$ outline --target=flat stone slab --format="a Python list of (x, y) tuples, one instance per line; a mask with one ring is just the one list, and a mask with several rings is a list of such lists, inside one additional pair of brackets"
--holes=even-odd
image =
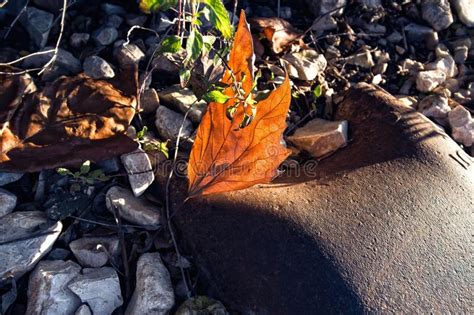
[[(189, 201), (175, 215), (175, 223), (196, 259), (209, 286), (209, 294), (221, 300), (231, 312), (246, 314), (294, 314), (382, 312), (389, 313), (467, 313), (471, 296), (470, 278), (472, 212), (474, 208), (474, 169), (472, 159), (453, 141), (426, 118), (412, 109), (403, 105), (383, 90), (365, 84), (351, 90), (339, 108), (336, 119), (349, 121), (349, 145), (323, 161), (316, 167), (306, 164), (300, 167), (301, 174), (293, 174), (273, 184)], [(177, 202), (184, 196), (173, 196)]]

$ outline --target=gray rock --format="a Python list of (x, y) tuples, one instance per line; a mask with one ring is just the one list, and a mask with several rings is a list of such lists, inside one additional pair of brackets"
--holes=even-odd
[(135, 151), (125, 154), (121, 155), (121, 160), (127, 172), (130, 185), (135, 196), (139, 196), (144, 193), (147, 188), (152, 184), (155, 178), (154, 173), (151, 162), (147, 154), (140, 148)]
[(346, 2), (346, 0), (306, 0), (310, 10), (316, 16), (322, 15), (331, 12), (331, 15), (337, 14), (341, 12), (342, 11), (341, 9), (337, 10), (335, 9), (345, 6)]
[(90, 38), (90, 34), (86, 33), (73, 33), (70, 38), (69, 43), (71, 47), (75, 48), (79, 48), (85, 45), (86, 45)]
[(67, 287), (68, 283), (80, 273), (81, 267), (72, 261), (55, 260), (55, 261), (40, 261), (37, 266), (30, 276), (28, 287), (28, 302), (26, 315), (34, 315), (38, 314), (47, 315), (57, 315), (61, 314), (68, 315), (72, 315), (81, 304), (80, 299)]
[(448, 104), (448, 98), (444, 96), (433, 94), (426, 97), (422, 99), (418, 105), (418, 110), (428, 117), (433, 118), (443, 119), (447, 118), (448, 114), (451, 109)]
[(30, 38), (37, 47), (41, 49), (47, 44), (48, 39), (50, 31), (52, 26), (54, 15), (48, 12), (29, 6), (20, 18), (21, 23), (29, 34)]
[(435, 61), (426, 65), (425, 66), (425, 70), (439, 70), (445, 73), (446, 77), (446, 78), (450, 78), (455, 77), (458, 73), (458, 69), (454, 60), (450, 55), (449, 55), (439, 58)]
[(399, 32), (397, 31), (395, 31), (391, 33), (387, 38), (388, 41), (394, 44), (398, 43), (403, 39), (403, 35)]
[(127, 13), (126, 20), (127, 25), (131, 26), (135, 26), (135, 25), (139, 26), (143, 26), (146, 22), (148, 18), (148, 17), (144, 15), (128, 14)]
[(32, 269), (40, 259), (48, 253), (61, 232), (62, 226), (61, 222), (50, 222), (44, 212), (36, 211), (29, 211), (25, 212), (14, 212), (0, 218), (0, 262), (0, 283), (12, 275), (16, 279)]
[(78, 308), (74, 314), (75, 315), (92, 315), (92, 312), (89, 307), (85, 304), (83, 304)]
[(415, 43), (423, 42), (427, 45), (429, 49), (433, 48), (437, 45), (439, 41), (437, 32), (435, 32), (432, 28), (420, 25), (413, 23), (409, 23), (411, 24), (406, 25), (404, 29), (408, 39), (410, 43), (417, 44)]
[(46, 257), (47, 260), (66, 260), (70, 254), (70, 251), (62, 248), (53, 248)]
[(133, 44), (130, 44), (126, 45), (120, 45), (114, 49), (114, 55), (118, 62), (122, 67), (133, 64), (137, 64), (146, 57), (145, 56), (145, 55), (137, 45)]
[(457, 12), (459, 18), (466, 26), (470, 27), (474, 27), (474, 2), (471, 0), (453, 0), (452, 3), (454, 6)]
[(105, 174), (110, 174), (119, 172), (121, 169), (121, 163), (119, 158), (115, 157), (113, 158), (101, 161), (97, 163), (98, 168), (102, 169)]
[(359, 0), (358, 2), (362, 3), (361, 4), (371, 8), (374, 8), (382, 5), (382, 1), (380, 0)]
[(204, 101), (199, 101), (193, 92), (193, 91), (187, 88), (182, 88), (178, 83), (165, 89), (159, 92), (158, 94), (162, 102), (167, 105), (171, 108), (184, 114), (191, 108), (188, 114), (189, 119), (198, 125), (202, 117), (205, 112), (208, 104)]
[(422, 15), (423, 19), (429, 23), (436, 31), (440, 31), (445, 29), (449, 27), (453, 22), (453, 17), (451, 12), (450, 3), (448, 0), (423, 0), (421, 4)]
[(103, 79), (112, 78), (115, 76), (115, 72), (108, 62), (100, 57), (96, 56), (91, 56), (84, 59), (83, 67), (85, 74), (95, 79)]
[(328, 121), (321, 119), (313, 119), (303, 127), (297, 129), (293, 135), (288, 137), (288, 140), (298, 148), (306, 151), (316, 158), (322, 157), (327, 155), (346, 145), (348, 140), (348, 125), (347, 121)]
[(95, 31), (92, 36), (93, 40), (95, 41), (97, 45), (106, 46), (111, 44), (116, 40), (118, 36), (118, 32), (116, 28), (112, 27), (101, 27), (101, 28)]
[[(63, 74), (67, 74), (72, 75), (76, 74), (82, 71), (82, 65), (80, 61), (69, 52), (65, 50), (60, 48), (53, 68), (54, 68), (52, 72), (49, 72), (50, 76), (49, 76), (48, 80), (52, 80)], [(53, 56), (53, 52), (45, 54), (37, 55), (32, 57), (25, 60), (22, 64), (24, 68), (39, 68), (44, 66)], [(45, 47), (42, 51), (53, 49), (53, 47)]]
[(190, 120), (186, 118), (181, 114), (171, 110), (164, 106), (159, 106), (156, 113), (155, 125), (161, 138), (165, 139), (176, 140), (182, 123), (183, 125), (183, 129), (180, 137), (190, 137), (193, 132), (193, 128), (192, 124)]
[(152, 113), (156, 111), (160, 104), (160, 101), (159, 96), (155, 89), (151, 88), (150, 89), (146, 89), (141, 96), (141, 100), (140, 104), (142, 109), (144, 113)]
[(118, 257), (120, 251), (118, 238), (114, 236), (110, 237), (85, 237), (72, 241), (69, 245), (71, 250), (79, 263), (84, 267), (100, 268), (109, 262), (109, 257), (114, 259)]
[(199, 314), (216, 315), (229, 315), (225, 307), (222, 303), (218, 301), (205, 296), (197, 296), (189, 299), (182, 303), (176, 311), (175, 315), (195, 315)]
[(127, 11), (122, 7), (121, 6), (109, 3), (103, 3), (101, 6), (101, 8), (104, 12), (105, 14), (110, 15), (116, 15), (125, 16), (127, 13)]
[(373, 60), (371, 52), (367, 50), (364, 50), (364, 51), (356, 53), (350, 56), (346, 59), (348, 64), (350, 64), (358, 66), (364, 68), (370, 68), (374, 66), (375, 64)]
[(313, 22), (312, 27), (311, 27), (313, 31), (320, 33), (325, 32), (323, 31), (328, 31), (337, 29), (337, 21), (330, 15), (324, 15), (319, 17)]
[(469, 49), (467, 46), (459, 46), (454, 49), (454, 59), (457, 64), (464, 64), (466, 61), (468, 57)]
[(118, 29), (121, 25), (123, 23), (124, 19), (118, 15), (108, 15), (106, 19), (105, 25), (113, 28)]
[(452, 130), (452, 136), (456, 141), (461, 143), (468, 147), (473, 146), (474, 136), (474, 121), (469, 111), (463, 107), (464, 106), (459, 105), (449, 112), (448, 116), (450, 125)]
[(417, 76), (416, 79), (416, 85), (417, 89), (421, 92), (429, 92), (431, 91), (446, 80), (446, 75), (443, 71), (439, 70), (430, 70), (428, 71), (420, 71)]
[(168, 313), (175, 303), (173, 288), (168, 270), (164, 265), (162, 261), (159, 253), (146, 253), (141, 256), (137, 262), (136, 287), (126, 311), (125, 315), (132, 315), (151, 314), (164, 315)]
[(290, 53), (286, 55), (281, 60), (288, 72), (290, 77), (302, 80), (306, 80), (310, 81), (313, 80), (320, 74), (324, 71), (327, 65), (327, 62), (323, 54), (319, 54), (314, 50), (308, 49), (300, 52)]
[(68, 285), (69, 289), (75, 293), (80, 298), (82, 302), (87, 304), (90, 308), (93, 314), (102, 315), (110, 315), (117, 308), (123, 304), (119, 279), (116, 271), (110, 267), (103, 267), (101, 268), (85, 268), (82, 273), (74, 278)]
[(121, 217), (132, 223), (140, 225), (156, 225), (160, 224), (161, 216), (159, 209), (140, 198), (135, 197), (129, 190), (118, 186), (114, 186), (107, 191), (106, 198), (107, 209), (114, 214), (114, 207), (116, 207)]
[(0, 189), (0, 217), (1, 217), (8, 214), (12, 212), (16, 206), (17, 202), (17, 196), (12, 193), (4, 189)]
[(0, 172), (0, 187), (1, 187), (19, 180), (24, 174), (25, 173), (11, 172)]

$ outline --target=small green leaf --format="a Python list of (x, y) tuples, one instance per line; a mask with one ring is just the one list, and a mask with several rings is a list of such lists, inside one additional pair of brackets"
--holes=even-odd
[(210, 10), (210, 20), (211, 24), (221, 32), (225, 39), (230, 39), (232, 36), (232, 30), (228, 12), (225, 7), (221, 0), (201, 0), (206, 4)]
[(142, 140), (143, 139), (145, 135), (148, 130), (147, 126), (144, 126), (142, 130), (141, 130), (136, 134), (136, 138), (139, 140)]
[(176, 53), (180, 51), (181, 47), (181, 41), (179, 36), (174, 35), (172, 36), (167, 37), (162, 41), (161, 46), (159, 52), (162, 53)]
[(85, 161), (81, 166), (80, 169), (80, 173), (81, 175), (86, 174), (90, 171), (91, 162), (89, 160)]
[(215, 36), (207, 35), (205, 36), (203, 36), (203, 54), (205, 55), (209, 53), (211, 51), (214, 44), (216, 40), (216, 38)]
[(190, 34), (187, 41), (186, 46), (187, 55), (186, 62), (193, 62), (199, 58), (202, 52), (203, 44), (203, 38), (201, 33), (195, 29), (193, 29)]
[(191, 71), (188, 69), (182, 69), (179, 71), (180, 83), (181, 87), (183, 87), (183, 88), (187, 86), (191, 76)]
[(323, 90), (322, 91), (322, 87), (319, 83), (313, 91), (313, 96), (314, 94), (315, 98), (319, 98), (322, 94)]
[(208, 92), (202, 96), (202, 99), (209, 103), (212, 102), (216, 102), (222, 104), (224, 104), (229, 98), (229, 97), (218, 90), (213, 90)]
[(164, 11), (169, 9), (172, 7), (177, 5), (177, 0), (140, 0), (139, 7), (141, 11), (148, 14), (159, 11), (160, 10)]
[(72, 172), (69, 170), (65, 168), (59, 168), (56, 170), (59, 175), (65, 176), (72, 175)]

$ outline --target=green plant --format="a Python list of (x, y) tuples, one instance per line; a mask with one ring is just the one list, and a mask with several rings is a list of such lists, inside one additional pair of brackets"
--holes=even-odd
[(81, 166), (78, 171), (74, 172), (66, 168), (58, 168), (57, 173), (63, 176), (68, 176), (72, 177), (74, 183), (71, 187), (71, 190), (75, 191), (80, 190), (80, 186), (92, 185), (98, 182), (103, 182), (107, 181), (111, 178), (105, 174), (102, 169), (91, 170), (91, 162), (87, 159)]
[(162, 142), (145, 136), (148, 130), (149, 129), (145, 126), (144, 125), (143, 129), (138, 132), (137, 131), (136, 139), (140, 144), (143, 150), (150, 153), (153, 152), (161, 152), (166, 158), (167, 159), (169, 158), (169, 154), (168, 147), (167, 148), (168, 141), (164, 142)]

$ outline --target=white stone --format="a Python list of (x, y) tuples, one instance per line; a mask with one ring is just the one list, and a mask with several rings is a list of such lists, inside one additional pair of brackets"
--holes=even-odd
[(110, 315), (117, 308), (123, 304), (119, 279), (116, 271), (110, 267), (103, 267), (101, 268), (85, 268), (82, 273), (74, 278), (68, 285), (69, 289), (75, 293), (80, 298), (82, 302), (87, 304), (95, 315)]
[(288, 140), (294, 144), (298, 148), (306, 151), (316, 158), (322, 157), (337, 150), (338, 149), (346, 145), (348, 140), (348, 125), (347, 121), (329, 121), (321, 119), (313, 119), (303, 127), (297, 129), (293, 135), (288, 137)]
[(448, 116), (450, 125), (452, 130), (452, 136), (456, 141), (461, 143), (468, 147), (472, 146), (474, 137), (474, 121), (469, 111), (463, 107), (464, 106), (459, 105), (449, 112)]
[(89, 307), (85, 304), (83, 304), (78, 308), (74, 314), (75, 315), (92, 315), (92, 313)]
[(200, 122), (203, 115), (207, 107), (206, 101), (199, 101), (193, 92), (193, 91), (187, 88), (182, 88), (178, 83), (161, 91), (158, 94), (160, 98), (161, 102), (180, 112), (184, 114), (192, 107), (188, 114), (189, 119), (193, 122), (198, 124)]
[(1, 217), (8, 214), (12, 212), (16, 206), (17, 202), (17, 196), (12, 193), (4, 189), (0, 189), (0, 217)]
[(118, 212), (121, 217), (130, 222), (140, 225), (156, 225), (160, 223), (161, 216), (158, 208), (150, 204), (143, 199), (137, 198), (127, 189), (117, 186), (113, 186), (106, 192), (106, 205), (109, 211), (114, 212), (114, 207), (117, 207)]
[(176, 112), (164, 106), (159, 106), (156, 113), (155, 125), (158, 131), (159, 136), (164, 139), (169, 139), (173, 141), (177, 139), (180, 128), (183, 123), (183, 128), (180, 136), (185, 138), (190, 137), (193, 132), (193, 127), (191, 122), (188, 118), (184, 119), (184, 115)]
[(47, 217), (45, 213), (40, 211), (21, 211), (8, 214), (0, 218), (0, 283), (11, 276), (17, 278), (34, 268), (38, 261), (49, 252), (60, 233), (62, 229), (62, 222), (51, 222)]
[(426, 70), (440, 70), (444, 72), (446, 76), (446, 78), (450, 78), (454, 77), (458, 74), (458, 70), (455, 62), (453, 58), (449, 55), (447, 55), (447, 56), (439, 58), (434, 62), (427, 64), (425, 67)]
[(346, 59), (348, 64), (359, 66), (363, 68), (370, 68), (374, 66), (375, 64), (371, 55), (370, 51), (367, 50), (353, 54)]
[(45, 260), (40, 262), (30, 276), (28, 288), (28, 302), (26, 315), (34, 315), (38, 314), (45, 315), (57, 315), (61, 314), (68, 315), (72, 315), (81, 304), (80, 299), (67, 286), (70, 281), (79, 274), (81, 269), (79, 265), (71, 261), (54, 260), (52, 261)]
[(431, 91), (446, 80), (446, 75), (443, 71), (439, 70), (429, 70), (427, 71), (423, 71), (419, 72), (416, 78), (416, 85), (417, 89), (421, 92), (429, 92)]
[(326, 59), (323, 54), (319, 54), (314, 50), (308, 49), (300, 52), (296, 52), (285, 55), (281, 61), (285, 67), (289, 74), (289, 76), (300, 80), (304, 80), (309, 81), (313, 80), (320, 74), (324, 71), (327, 65)]
[(72, 241), (69, 245), (70, 248), (77, 260), (83, 267), (90, 267), (97, 268), (103, 266), (109, 262), (109, 256), (113, 259), (117, 257), (120, 253), (119, 240), (115, 235), (110, 237), (85, 237)]
[(125, 314), (130, 315), (152, 314), (163, 315), (167, 314), (173, 306), (175, 302), (174, 294), (170, 276), (168, 271), (162, 261), (159, 253), (146, 253), (140, 257), (137, 264), (136, 283), (136, 287)]
[(459, 18), (466, 26), (470, 27), (474, 27), (474, 1), (472, 0), (452, 0), (452, 3), (456, 9)]
[(448, 114), (451, 109), (448, 104), (448, 98), (446, 97), (434, 94), (427, 96), (421, 100), (418, 106), (418, 110), (428, 117), (433, 118), (437, 118), (441, 119), (446, 118)]
[(115, 48), (114, 53), (114, 55), (121, 67), (123, 67), (134, 64), (138, 64), (139, 62), (145, 58), (145, 54), (142, 51), (137, 45), (133, 44), (122, 44)]
[(85, 74), (89, 76), (94, 79), (103, 79), (112, 78), (116, 75), (114, 71), (108, 62), (100, 57), (96, 56), (91, 56), (84, 59), (83, 67)]
[(143, 194), (148, 187), (152, 184), (155, 178), (154, 173), (151, 162), (146, 152), (139, 148), (132, 152), (121, 155), (121, 160), (127, 172), (130, 185), (135, 196), (139, 196)]
[(453, 22), (453, 17), (451, 11), (450, 4), (448, 0), (422, 0), (421, 6), (422, 14), (423, 19), (429, 23), (436, 31), (440, 31), (445, 29), (449, 27)]

